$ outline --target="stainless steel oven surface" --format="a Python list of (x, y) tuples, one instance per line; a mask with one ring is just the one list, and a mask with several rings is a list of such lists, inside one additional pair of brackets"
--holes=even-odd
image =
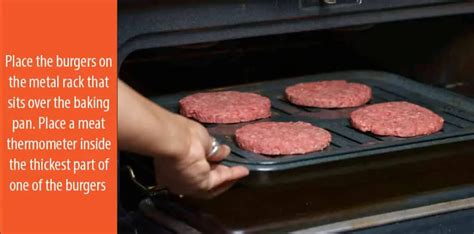
[[(271, 99), (273, 121), (307, 121), (327, 129), (333, 137), (331, 145), (325, 150), (296, 157), (269, 157), (244, 151), (235, 144), (234, 130), (244, 124), (205, 124), (211, 134), (231, 147), (232, 152), (223, 163), (229, 165), (243, 165), (251, 170), (250, 175), (224, 194), (214, 199), (205, 201), (169, 194), (166, 190), (150, 191), (145, 187), (155, 184), (151, 159), (143, 156), (120, 152), (120, 199), (129, 217), (133, 232), (144, 233), (155, 231), (176, 233), (273, 232), (317, 233), (324, 232), (391, 233), (472, 233), (474, 229), (474, 58), (474, 1), (352, 1), (348, 0), (286, 1), (151, 1), (119, 1), (119, 46), (120, 78), (153, 101), (173, 112), (178, 112), (178, 99), (192, 93), (213, 90), (232, 90), (256, 92)], [(350, 126), (348, 115), (356, 108), (340, 109), (302, 108), (291, 104), (284, 97), (284, 88), (297, 82), (342, 79), (363, 83), (372, 87), (373, 97), (369, 104), (391, 101), (407, 101), (427, 107), (445, 119), (443, 130), (433, 135), (411, 138), (382, 137), (357, 131)]]

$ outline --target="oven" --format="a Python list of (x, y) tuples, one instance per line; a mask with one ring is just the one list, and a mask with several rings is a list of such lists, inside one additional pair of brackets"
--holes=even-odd
[[(150, 191), (147, 187), (155, 184), (151, 160), (147, 157), (120, 152), (120, 198), (125, 208), (143, 219), (139, 226), (160, 227), (167, 231), (180, 233), (267, 232), (315, 233), (320, 232), (398, 233), (421, 232), (473, 232), (474, 220), (474, 41), (474, 1), (423, 1), (319, 0), (279, 1), (275, 0), (253, 1), (144, 1), (119, 1), (118, 50), (120, 78), (142, 94), (171, 111), (178, 112), (178, 99), (193, 92), (216, 90), (232, 90), (256, 92), (270, 98), (272, 103), (272, 121), (308, 121), (329, 130), (334, 139), (327, 150), (298, 157), (272, 158), (243, 151), (235, 145), (234, 131), (243, 124), (205, 124), (211, 134), (231, 147), (232, 153), (223, 163), (229, 165), (243, 165), (251, 170), (250, 175), (224, 194), (210, 201), (200, 201), (169, 194), (164, 190)], [(350, 127), (347, 118), (352, 109), (301, 108), (286, 102), (283, 93), (284, 88), (299, 82), (337, 79), (355, 81), (370, 85), (374, 91), (371, 103), (406, 100), (427, 107), (443, 117), (446, 124), (441, 132), (428, 136), (405, 139), (361, 133)]]

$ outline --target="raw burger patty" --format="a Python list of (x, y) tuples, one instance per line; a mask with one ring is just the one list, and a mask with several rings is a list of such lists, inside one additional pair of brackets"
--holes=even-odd
[(271, 155), (284, 155), (303, 154), (324, 149), (331, 143), (331, 134), (327, 131), (321, 128), (312, 125), (308, 123), (298, 121), (300, 122), (264, 122), (249, 124), (236, 130), (235, 136), (238, 146), (245, 150), (260, 154)]
[(428, 135), (440, 131), (443, 127), (443, 118), (429, 110), (423, 107), (411, 103), (400, 101), (402, 102), (391, 102), (376, 104), (360, 108), (352, 112), (350, 117), (352, 125), (363, 132), (371, 132), (378, 135), (388, 136), (411, 137), (423, 135)]
[(366, 103), (371, 99), (372, 93), (371, 89), (369, 86), (362, 84), (348, 82), (344, 80), (333, 80), (331, 81), (324, 81), (301, 83), (287, 87), (285, 91), (287, 99), (294, 104), (303, 106), (325, 108), (343, 108), (360, 106)]
[(271, 115), (271, 104), (268, 98), (254, 93), (250, 93), (233, 91), (224, 91), (220, 92), (197, 93), (186, 97), (180, 100), (180, 113), (187, 117), (193, 118), (204, 123), (233, 123), (250, 121), (258, 119), (270, 117)]

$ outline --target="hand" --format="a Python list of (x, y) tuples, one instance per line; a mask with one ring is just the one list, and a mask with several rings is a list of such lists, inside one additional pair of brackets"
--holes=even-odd
[(209, 199), (222, 193), (228, 189), (239, 179), (248, 175), (249, 173), (248, 169), (242, 166), (228, 167), (217, 163), (225, 158), (230, 152), (230, 148), (226, 145), (221, 145), (217, 153), (210, 158), (206, 158), (212, 143), (212, 139), (205, 128), (201, 125), (191, 120), (179, 116), (180, 121), (180, 125), (187, 129), (187, 139), (183, 139), (189, 146), (182, 154), (174, 157), (157, 157), (154, 162), (156, 179), (158, 184), (166, 186), (171, 192), (184, 195), (188, 195), (193, 197)]
[(174, 193), (203, 198), (211, 198), (225, 191), (233, 185), (238, 179), (248, 175), (248, 171), (244, 166), (230, 167), (216, 164), (229, 154), (230, 150), (228, 146), (221, 146), (218, 152), (211, 158), (207, 159), (206, 157), (211, 147), (212, 139), (205, 128), (196, 122), (165, 110), (136, 92), (120, 80), (118, 84), (119, 93), (118, 98), (119, 109), (118, 125), (119, 145), (120, 149), (145, 155), (155, 158), (155, 173), (158, 184), (166, 186)]

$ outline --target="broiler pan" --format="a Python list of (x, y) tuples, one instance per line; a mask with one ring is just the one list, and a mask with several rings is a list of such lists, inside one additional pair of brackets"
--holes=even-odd
[[(270, 157), (241, 150), (235, 143), (234, 130), (248, 123), (230, 124), (206, 124), (210, 133), (231, 147), (232, 153), (224, 162), (229, 165), (243, 165), (253, 171), (269, 171), (284, 170), (329, 162), (361, 157), (377, 157), (385, 153), (469, 140), (474, 139), (474, 101), (469, 98), (455, 94), (445, 89), (438, 88), (424, 84), (391, 73), (372, 71), (348, 71), (314, 75), (221, 88), (217, 90), (233, 90), (253, 92), (269, 97), (272, 102), (272, 117), (261, 121), (306, 121), (329, 130), (333, 138), (331, 145), (323, 151), (296, 156)], [(373, 98), (369, 104), (391, 101), (408, 101), (428, 108), (445, 118), (444, 128), (440, 132), (427, 136), (409, 138), (383, 137), (361, 132), (351, 127), (348, 120), (349, 113), (356, 108), (340, 109), (326, 109), (299, 107), (288, 103), (284, 97), (284, 90), (287, 86), (301, 82), (342, 79), (367, 84), (373, 88)], [(181, 93), (153, 98), (155, 102), (174, 112), (179, 111), (178, 100), (191, 93)]]

